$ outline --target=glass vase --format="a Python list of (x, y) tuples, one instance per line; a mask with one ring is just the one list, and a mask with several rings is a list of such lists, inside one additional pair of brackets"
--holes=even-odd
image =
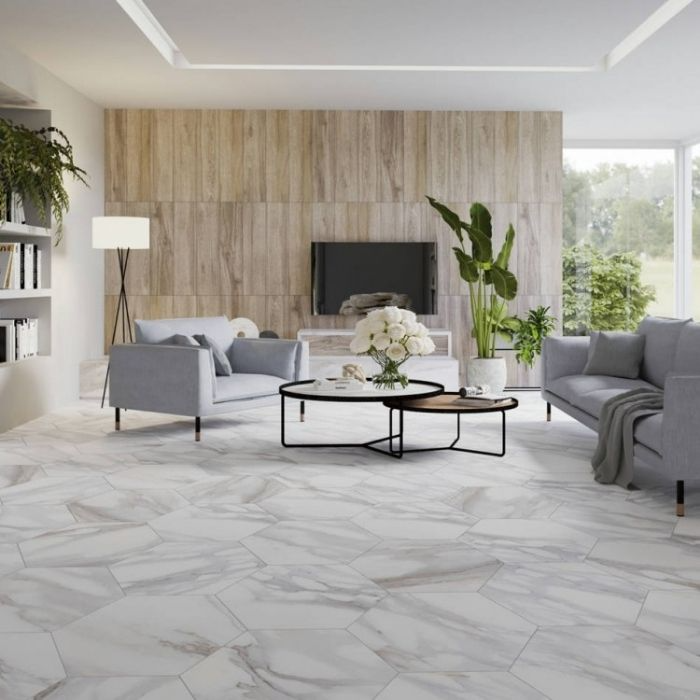
[(409, 382), (408, 376), (400, 371), (400, 366), (402, 362), (395, 361), (388, 358), (375, 358), (381, 370), (372, 377), (373, 386), (377, 389), (390, 390), (401, 388), (406, 388)]

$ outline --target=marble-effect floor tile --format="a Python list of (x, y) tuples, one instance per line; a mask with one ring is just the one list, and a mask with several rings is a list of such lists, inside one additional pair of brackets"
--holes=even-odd
[(246, 633), (227, 647), (219, 650), (183, 674), (182, 678), (196, 700), (225, 700), (229, 698), (244, 700), (283, 700), (287, 698), (302, 698), (310, 700), (372, 700), (377, 694), (396, 674), (392, 669), (345, 630), (283, 631), (259, 631)]
[(165, 597), (161, 596), (135, 596), (122, 599), (55, 632), (53, 636), (69, 676), (97, 676), (176, 675), (183, 672), (239, 635), (243, 630), (223, 605), (215, 599), (202, 596)]
[(345, 628), (361, 615), (379, 602), (387, 594), (384, 590), (348, 566), (335, 565), (331, 566), (267, 566), (219, 593), (218, 597), (248, 629), (304, 629)]
[(612, 627), (575, 626), (539, 629), (511, 669), (514, 674), (553, 700), (588, 700), (593, 697), (638, 700), (695, 700), (700, 686), (700, 658), (655, 636), (634, 627)]
[[(674, 518), (674, 483), (641, 467), (635, 475), (638, 491), (596, 484), (589, 469), (596, 435), (559, 413), (547, 424), (540, 397), (523, 392), (520, 407), (509, 415), (508, 454), (502, 458), (446, 452), (409, 454), (399, 461), (361, 449), (285, 449), (279, 445), (279, 406), (206, 419), (203, 443), (192, 441), (190, 420), (129, 410), (121, 433), (113, 433), (112, 413), (89, 401), (62, 409), (0, 436), (0, 698), (73, 700), (525, 700), (571, 698), (686, 700), (698, 697), (700, 504), (693, 481), (687, 484), (687, 517)], [(370, 437), (387, 426), (384, 407), (321, 406), (308, 404), (307, 422), (289, 424), (295, 435), (325, 439), (342, 429)], [(450, 439), (454, 424), (415, 415), (409, 422), (410, 440), (439, 443)], [(464, 438), (474, 443), (492, 444), (495, 426), (490, 417), (464, 422)]]

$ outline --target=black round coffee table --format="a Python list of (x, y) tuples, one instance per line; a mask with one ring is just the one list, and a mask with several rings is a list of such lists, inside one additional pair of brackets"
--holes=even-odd
[[(399, 411), (400, 439), (400, 450), (402, 454), (408, 452), (420, 452), (438, 450), (449, 450), (502, 457), (506, 452), (506, 412), (517, 408), (519, 404), (516, 398), (509, 397), (506, 401), (488, 405), (461, 404), (456, 401), (461, 397), (457, 392), (443, 392), (439, 395), (396, 401), (391, 398), (384, 401), (384, 405), (390, 409), (390, 426), (393, 426), (393, 411)], [(405, 449), (403, 445), (403, 412), (457, 415), (457, 431), (455, 440), (448, 445), (436, 447), (413, 448)], [(500, 413), (501, 413), (501, 451), (487, 451), (456, 446), (461, 438), (461, 416), (469, 414)]]
[[(435, 382), (411, 380), (405, 389), (387, 390), (380, 390), (369, 387), (358, 391), (336, 390), (320, 391), (312, 387), (314, 379), (281, 384), (279, 391), (281, 398), (281, 444), (285, 447), (320, 448), (336, 448), (361, 447), (400, 459), (403, 453), (403, 419), (401, 413), (399, 433), (393, 434), (393, 409), (390, 413), (390, 426), (389, 435), (365, 442), (357, 443), (288, 443), (285, 432), (286, 420), (285, 400), (289, 398), (301, 401), (301, 420), (304, 421), (304, 402), (311, 401), (346, 403), (382, 403), (387, 406), (387, 401), (391, 401), (394, 406), (401, 406), (404, 402), (422, 400), (438, 396), (444, 392), (444, 386)], [(377, 446), (388, 441), (388, 449), (383, 449)], [(399, 442), (399, 449), (394, 449), (394, 442), (397, 438)]]

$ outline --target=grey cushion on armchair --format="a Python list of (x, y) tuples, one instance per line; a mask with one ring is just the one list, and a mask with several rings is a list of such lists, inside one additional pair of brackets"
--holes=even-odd
[(152, 320), (138, 320), (134, 322), (136, 334), (136, 343), (146, 344), (159, 343), (176, 334), (191, 336), (198, 334), (204, 334), (210, 336), (226, 353), (230, 348), (234, 338), (234, 334), (229, 322), (225, 316), (217, 317), (183, 318)]
[(234, 373), (249, 374), (262, 374), (275, 376), (292, 382), (297, 374), (299, 341), (272, 339), (255, 339), (235, 338), (229, 351), (228, 356)]

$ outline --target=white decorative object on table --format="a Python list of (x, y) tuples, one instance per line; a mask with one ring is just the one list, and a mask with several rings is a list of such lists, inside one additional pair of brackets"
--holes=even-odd
[(235, 337), (242, 338), (258, 338), (260, 334), (257, 325), (250, 319), (243, 317), (238, 317), (231, 320), (230, 324), (233, 330)]
[(404, 389), (408, 383), (408, 377), (400, 372), (399, 368), (412, 355), (427, 355), (435, 351), (435, 346), (428, 334), (428, 330), (423, 324), (418, 322), (414, 312), (390, 306), (369, 313), (367, 317), (356, 324), (354, 337), (350, 344), (351, 352), (360, 355), (367, 355), (380, 365), (381, 371), (373, 377), (373, 384), (378, 388), (394, 389), (397, 383)]
[(353, 364), (349, 363), (342, 366), (342, 376), (345, 378), (351, 378), (356, 380), (362, 383), (366, 383), (366, 376), (364, 371), (362, 367), (357, 364)]

